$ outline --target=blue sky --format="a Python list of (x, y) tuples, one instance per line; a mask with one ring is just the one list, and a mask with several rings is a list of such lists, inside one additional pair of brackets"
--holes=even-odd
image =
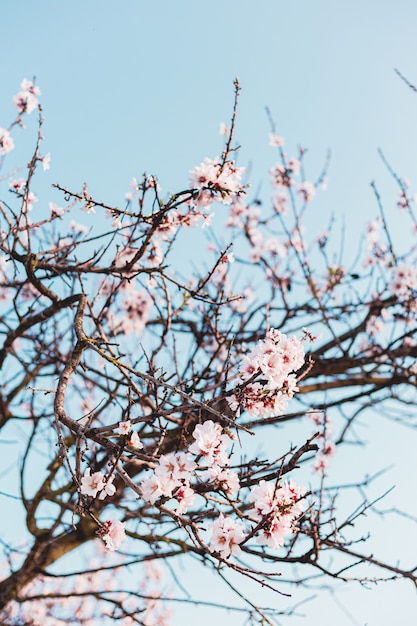
[(215, 155), (221, 148), (217, 125), (230, 117), (233, 78), (238, 75), (243, 88), (236, 136), (242, 145), (241, 164), (253, 163), (254, 180), (262, 181), (272, 158), (267, 143), (268, 123), (263, 107), (270, 106), (280, 134), (286, 136), (288, 148), (301, 144), (309, 148), (312, 172), (319, 170), (328, 147), (333, 153), (330, 194), (339, 211), (355, 210), (359, 191), (365, 189), (370, 180), (385, 174), (375, 151), (381, 145), (399, 170), (408, 169), (415, 155), (416, 131), (411, 122), (417, 101), (392, 71), (396, 66), (412, 80), (416, 48), (413, 17), (417, 11), (412, 2), (296, 2), (266, 1), (254, 2), (157, 2), (125, 1), (116, 5), (108, 1), (60, 3), (45, 1), (36, 5), (24, 0), (18, 16), (13, 3), (3, 3), (4, 41), (8, 62), (3, 64), (0, 92), (3, 112), (9, 118), (10, 93), (15, 93), (21, 78), (36, 75), (41, 86), (46, 119), (45, 134), (54, 159), (52, 176), (70, 186), (87, 179), (92, 189), (118, 202), (131, 176), (146, 171), (158, 174), (164, 189), (186, 184), (188, 170), (206, 155)]
[[(268, 144), (269, 128), (264, 106), (270, 107), (278, 132), (286, 138), (289, 153), (300, 144), (309, 149), (307, 168), (313, 180), (320, 171), (328, 148), (332, 151), (328, 191), (315, 201), (317, 220), (331, 210), (346, 219), (349, 242), (353, 247), (365, 220), (377, 212), (369, 184), (374, 179), (384, 195), (390, 219), (394, 220), (395, 187), (376, 152), (380, 146), (397, 171), (417, 186), (417, 95), (410, 91), (393, 71), (396, 66), (412, 82), (417, 83), (417, 4), (411, 0), (351, 0), (347, 3), (333, 0), (266, 1), (228, 0), (210, 2), (125, 0), (117, 3), (107, 0), (74, 0), (67, 2), (22, 0), (19, 4), (5, 0), (1, 7), (3, 61), (0, 70), (0, 126), (6, 127), (14, 115), (11, 100), (23, 78), (36, 76), (41, 89), (45, 118), (45, 150), (52, 153), (52, 169), (41, 176), (46, 194), (51, 182), (60, 182), (76, 192), (85, 180), (96, 199), (120, 205), (132, 177), (146, 172), (158, 175), (163, 191), (177, 191), (187, 186), (188, 170), (207, 156), (219, 154), (223, 143), (218, 131), (220, 121), (229, 121), (233, 98), (233, 79), (238, 75), (242, 88), (236, 136), (242, 146), (238, 163), (252, 167), (251, 181), (269, 193), (267, 172), (276, 158)], [(306, 619), (287, 622), (296, 626), (390, 625), (395, 622), (410, 623), (415, 599), (411, 587), (398, 583), (395, 592), (398, 604), (393, 606), (393, 591), (351, 592), (340, 595), (345, 611), (332, 599), (305, 607)], [(15, 132), (15, 141), (30, 150), (33, 145), (33, 133)], [(414, 440), (401, 430), (401, 446), (413, 456)], [(416, 468), (409, 465), (397, 479), (404, 483)], [(199, 614), (199, 624), (210, 623), (212, 617)], [(188, 623), (179, 609), (175, 624)], [(381, 442), (389, 446), (389, 437), (382, 427)], [(241, 618), (227, 618), (229, 625), (242, 624)], [(45, 200), (60, 200), (54, 191)], [(397, 229), (394, 235), (400, 240), (404, 233)]]

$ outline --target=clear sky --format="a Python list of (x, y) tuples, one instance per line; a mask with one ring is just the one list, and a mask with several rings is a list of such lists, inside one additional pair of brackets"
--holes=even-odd
[[(52, 168), (44, 177), (44, 185), (57, 181), (77, 192), (85, 180), (96, 199), (120, 205), (131, 178), (146, 172), (158, 175), (163, 191), (177, 191), (187, 186), (188, 170), (207, 156), (214, 157), (222, 148), (219, 123), (230, 119), (233, 96), (233, 79), (238, 75), (242, 88), (236, 136), (242, 146), (238, 163), (252, 167), (252, 184), (268, 186), (268, 170), (275, 160), (268, 143), (269, 128), (264, 106), (270, 107), (279, 134), (285, 137), (289, 151), (300, 144), (310, 149), (307, 164), (314, 179), (320, 171), (328, 148), (332, 151), (328, 190), (316, 204), (317, 220), (323, 207), (345, 217), (351, 245), (360, 234), (363, 221), (377, 211), (369, 183), (376, 180), (389, 207), (394, 205), (397, 191), (376, 151), (380, 146), (397, 171), (411, 180), (417, 191), (417, 96), (393, 73), (395, 67), (417, 85), (417, 3), (413, 0), (295, 0), (215, 0), (211, 2), (155, 0), (72, 0), (64, 3), (53, 0), (3, 0), (1, 5), (0, 126), (7, 126), (13, 115), (11, 98), (18, 90), (21, 79), (36, 76), (41, 89), (45, 118), (45, 151), (52, 152)], [(366, 592), (361, 589), (322, 598), (304, 607), (305, 619), (293, 618), (282, 623), (297, 626), (383, 626), (415, 624), (415, 592), (402, 582), (395, 587), (382, 587)], [(401, 447), (404, 458), (414, 458), (415, 440), (403, 430), (394, 445), (383, 427), (376, 448)], [(399, 546), (391, 551), (393, 561), (405, 549), (416, 552), (416, 540), (399, 541), (391, 527), (389, 542)], [(417, 467), (410, 462), (391, 482), (400, 481), (405, 495)], [(173, 626), (194, 622), (194, 612), (177, 609)], [(213, 622), (213, 614), (200, 610), (197, 622), (202, 626)], [(32, 145), (33, 135), (17, 133), (15, 140)], [(227, 616), (228, 626), (241, 625), (242, 617)], [(349, 457), (337, 471), (348, 473)], [(53, 191), (48, 199), (59, 200)]]

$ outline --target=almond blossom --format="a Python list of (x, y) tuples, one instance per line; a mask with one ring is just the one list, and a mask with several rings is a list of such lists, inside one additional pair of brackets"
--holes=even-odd
[(222, 164), (218, 156), (214, 159), (205, 158), (203, 162), (193, 168), (190, 172), (190, 185), (192, 189), (201, 190), (197, 197), (197, 204), (204, 206), (210, 205), (215, 199), (225, 204), (231, 204), (233, 197), (242, 193), (243, 189), (241, 179), (245, 168), (241, 167), (236, 167), (234, 161), (228, 161)]
[(227, 435), (223, 434), (221, 426), (215, 423), (211, 420), (207, 420), (202, 424), (198, 424), (193, 431), (194, 442), (189, 448), (189, 452), (198, 455), (202, 455), (207, 463), (212, 463), (227, 464), (227, 456), (226, 449), (229, 443), (229, 439)]
[(0, 156), (7, 154), (9, 152), (14, 149), (14, 142), (11, 136), (9, 131), (3, 128), (0, 128)]
[(197, 465), (193, 459), (191, 454), (184, 452), (170, 453), (161, 456), (155, 470), (143, 480), (140, 484), (142, 495), (145, 501), (154, 504), (160, 497), (176, 498), (178, 505), (176, 510), (178, 514), (183, 514), (194, 501), (195, 495), (194, 491), (191, 487), (190, 482), (193, 472)]
[[(14, 191), (15, 193), (20, 194), (22, 193), (26, 186), (26, 180), (22, 177), (16, 179), (14, 178), (10, 179), (9, 185), (10, 189)], [(1, 128), (0, 130), (0, 136), (1, 134)]]
[(113, 474), (107, 478), (105, 478), (101, 471), (91, 474), (91, 469), (87, 468), (84, 475), (81, 479), (81, 485), (80, 490), (82, 494), (95, 498), (100, 491), (99, 499), (102, 500), (108, 496), (112, 496), (116, 491), (113, 481), (115, 476)]
[(91, 475), (91, 468), (87, 468), (84, 475), (81, 479), (81, 493), (92, 497), (96, 497), (99, 491), (103, 490), (104, 484), (104, 477), (102, 472), (96, 472)]
[(219, 552), (222, 559), (226, 559), (233, 554), (233, 555), (240, 556), (241, 550), (239, 544), (243, 542), (245, 538), (245, 534), (243, 525), (232, 518), (226, 517), (221, 512), (219, 518), (209, 525), (209, 529), (212, 533), (209, 543), (211, 552)]
[(287, 188), (292, 187), (295, 183), (293, 176), (297, 176), (299, 172), (300, 162), (296, 158), (292, 157), (285, 164), (279, 163), (270, 169), (270, 175), (272, 182), (273, 186), (277, 189)]
[(119, 422), (118, 431), (119, 435), (120, 435), (124, 436), (129, 434), (131, 430), (131, 422), (130, 420), (127, 420)]
[(115, 314), (112, 310), (108, 310), (107, 319), (109, 327), (116, 333), (133, 334), (140, 336), (143, 332), (149, 319), (150, 312), (153, 302), (149, 295), (142, 291), (137, 289), (137, 285), (132, 281), (123, 285), (122, 292), (125, 296), (120, 305), (120, 314)]
[(403, 263), (393, 268), (393, 275), (388, 287), (393, 295), (399, 298), (405, 298), (410, 297), (413, 290), (417, 290), (417, 270), (414, 266)]
[[(234, 411), (246, 410), (253, 415), (260, 416), (282, 411), (286, 408), (288, 401), (298, 390), (295, 373), (302, 367), (305, 361), (305, 354), (302, 341), (296, 337), (289, 337), (276, 329), (270, 329), (267, 334), (248, 355), (244, 357), (240, 370), (240, 374), (243, 384), (237, 387), (228, 399), (229, 404)], [(261, 380), (254, 382), (249, 382), (253, 377)]]
[(42, 164), (44, 172), (50, 169), (51, 153), (49, 152), (43, 157), (39, 158), (39, 160)]
[(20, 90), (17, 95), (13, 97), (13, 103), (20, 113), (25, 113), (25, 112), (29, 114), (35, 110), (38, 105), (38, 100), (37, 96), (41, 95), (41, 91), (39, 87), (35, 85), (32, 81), (30, 81), (25, 78), (22, 82), (20, 86)]
[(141, 449), (143, 448), (143, 444), (140, 440), (140, 438), (137, 431), (131, 431), (130, 436), (126, 444), (137, 449)]
[(330, 417), (325, 412), (319, 411), (315, 411), (308, 413), (308, 415), (315, 425), (320, 427), (321, 431), (318, 435), (317, 439), (319, 446), (319, 450), (315, 458), (314, 467), (314, 471), (323, 474), (334, 455), (336, 450), (336, 445), (329, 437), (333, 429), (332, 423)]
[(146, 477), (140, 484), (143, 499), (151, 504), (153, 504), (164, 494), (164, 490), (162, 485), (160, 481), (156, 475), (153, 472), (151, 475)]
[(191, 455), (182, 451), (177, 453), (169, 453), (160, 457), (158, 466), (155, 470), (155, 474), (158, 476), (169, 475), (170, 478), (175, 481), (179, 481), (184, 480), (189, 481), (192, 473), (196, 467), (196, 464)]
[(316, 192), (314, 184), (310, 182), (306, 181), (299, 186), (298, 190), (301, 195), (302, 196), (304, 201), (307, 202), (312, 198), (315, 196)]
[(295, 530), (295, 521), (303, 511), (301, 500), (305, 493), (304, 487), (297, 486), (294, 481), (286, 482), (279, 485), (261, 480), (259, 484), (252, 488), (246, 502), (254, 503), (254, 507), (249, 512), (249, 516), (257, 522), (257, 543), (276, 549), (283, 545), (285, 538)]
[(115, 551), (119, 548), (121, 543), (126, 540), (125, 526), (125, 522), (121, 522), (117, 520), (113, 521), (106, 521), (104, 529), (101, 529), (99, 533), (106, 545), (106, 548), (110, 551)]
[(116, 488), (113, 484), (114, 478), (115, 478), (115, 474), (113, 474), (104, 480), (104, 485), (101, 491), (99, 496), (99, 500), (103, 500), (108, 496), (112, 496), (116, 493)]
[(280, 147), (284, 146), (285, 142), (284, 138), (278, 135), (274, 132), (269, 134), (269, 145), (273, 147)]
[(218, 465), (214, 465), (207, 470), (205, 474), (205, 478), (210, 481), (214, 481), (228, 496), (232, 497), (236, 495), (240, 487), (239, 475), (233, 470), (229, 468), (222, 468)]
[(187, 512), (189, 508), (193, 505), (196, 495), (195, 491), (188, 485), (184, 484), (178, 488), (175, 494), (175, 498), (178, 502), (178, 506), (176, 507), (175, 511), (178, 515), (182, 515)]

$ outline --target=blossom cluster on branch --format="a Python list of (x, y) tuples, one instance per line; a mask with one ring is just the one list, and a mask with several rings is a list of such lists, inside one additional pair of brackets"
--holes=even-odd
[[(6, 128), (0, 128), (1, 167), (5, 168), (27, 114), (39, 112), (36, 145), (25, 176), (4, 175), (0, 203), (0, 366), (1, 372), (0, 427), (13, 445), (20, 511), (28, 535), (24, 545), (9, 534), (2, 539), (9, 569), (0, 580), (0, 616), (5, 625), (69, 623), (65, 606), (59, 610), (50, 601), (63, 593), (53, 577), (65, 579), (65, 595), (80, 624), (106, 623), (104, 619), (154, 626), (168, 623), (167, 603), (185, 600), (175, 564), (182, 557), (212, 568), (226, 583), (236, 574), (282, 594), (282, 586), (322, 578), (373, 582), (394, 576), (417, 580), (413, 566), (393, 564), (358, 548), (357, 522), (375, 506), (363, 496), (371, 479), (345, 486), (356, 499), (350, 513), (340, 514), (334, 505), (341, 490), (327, 482), (332, 470), (331, 458), (348, 443), (362, 444), (355, 425), (371, 411), (415, 403), (417, 340), (415, 317), (417, 288), (415, 247), (399, 251), (390, 234), (380, 195), (374, 185), (378, 217), (369, 223), (355, 260), (347, 262), (331, 248), (336, 226), (333, 218), (309, 234), (307, 214), (327, 185), (327, 163), (315, 180), (306, 178), (306, 151), (300, 147), (296, 156), (286, 156), (284, 141), (271, 122), (270, 144), (279, 156), (270, 170), (271, 196), (263, 200), (247, 186), (234, 142), (239, 83), (235, 82), (235, 101), (230, 125), (222, 124), (223, 152), (191, 168), (183, 190), (164, 196), (162, 184), (153, 176), (135, 177), (119, 207), (96, 200), (85, 183), (75, 190), (54, 184), (53, 200), (39, 200), (36, 182), (50, 167), (50, 154), (42, 151), (44, 121), (36, 83), (25, 79), (13, 101), (18, 117)], [(149, 591), (144, 567), (165, 562), (174, 592)], [(415, 227), (414, 202), (404, 181), (389, 169), (400, 190), (399, 208)], [(250, 619), (273, 625), (274, 611), (247, 597)], [(74, 553), (80, 565), (77, 571), (66, 568), (64, 556)], [(212, 605), (231, 609), (228, 601)], [(414, 425), (408, 412), (401, 419)]]

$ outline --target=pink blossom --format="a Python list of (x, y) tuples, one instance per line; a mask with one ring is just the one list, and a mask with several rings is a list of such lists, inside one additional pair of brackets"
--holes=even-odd
[(144, 479), (141, 484), (142, 495), (145, 500), (153, 504), (161, 497), (175, 497), (179, 504), (176, 510), (180, 514), (184, 513), (194, 500), (195, 495), (189, 484), (192, 473), (196, 467), (196, 463), (192, 458), (191, 454), (183, 452), (169, 453), (160, 457), (159, 462), (152, 474)]
[(234, 255), (233, 253), (230, 253), (223, 255), (220, 260), (221, 263), (233, 263), (235, 260)]
[(91, 475), (91, 469), (87, 468), (84, 475), (81, 479), (81, 493), (92, 497), (96, 497), (98, 492), (102, 490), (105, 486), (103, 473), (99, 472), (96, 472)]
[(140, 188), (138, 182), (136, 178), (132, 178), (132, 180), (129, 184), (131, 191), (130, 191), (125, 194), (125, 198), (128, 202), (132, 201), (139, 190)]
[(282, 517), (273, 515), (267, 520), (266, 520), (263, 526), (260, 530), (257, 539), (257, 543), (261, 545), (266, 545), (276, 550), (284, 544), (285, 538), (293, 532), (293, 528), (290, 519), (287, 517)]
[(140, 485), (142, 493), (143, 499), (153, 505), (163, 494), (163, 489), (160, 480), (153, 474), (147, 477), (142, 481)]
[(314, 184), (310, 182), (306, 181), (299, 186), (298, 190), (299, 192), (302, 196), (305, 202), (307, 202), (312, 198), (315, 196), (316, 192)]
[(25, 197), (25, 203), (24, 201), (25, 208), (29, 211), (31, 211), (35, 203), (38, 202), (38, 199), (34, 192), (30, 191)]
[(13, 102), (16, 107), (21, 114), (25, 112), (29, 114), (34, 110), (35, 110), (38, 104), (38, 100), (37, 96), (41, 95), (41, 91), (39, 87), (35, 85), (32, 81), (30, 81), (25, 78), (22, 82), (20, 86), (20, 90), (17, 95), (13, 97)]
[(130, 433), (131, 429), (131, 422), (130, 420), (127, 420), (119, 422), (118, 433), (121, 435), (127, 435)]
[(233, 161), (226, 162), (222, 165), (219, 158), (214, 159), (205, 158), (203, 162), (190, 170), (190, 185), (192, 189), (201, 190), (197, 198), (197, 203), (203, 206), (209, 206), (215, 198), (226, 204), (230, 204), (234, 196), (243, 192), (243, 188), (240, 180), (245, 169), (236, 167)]
[(196, 495), (194, 490), (190, 486), (185, 484), (179, 487), (175, 494), (175, 499), (177, 500), (178, 504), (175, 510), (178, 515), (183, 515), (193, 505)]
[(227, 137), (230, 131), (229, 127), (223, 122), (221, 122), (219, 128), (219, 134), (223, 136), (223, 137)]
[(112, 474), (111, 476), (104, 480), (104, 485), (102, 491), (101, 491), (99, 496), (99, 500), (103, 500), (108, 496), (112, 496), (116, 493), (116, 488), (113, 484), (114, 479), (116, 474)]
[(250, 494), (247, 498), (247, 502), (254, 503), (254, 509), (251, 510), (251, 514), (257, 519), (262, 519), (262, 517), (270, 513), (273, 509), (275, 505), (275, 484), (261, 480), (258, 485), (252, 487)]
[(254, 508), (249, 511), (249, 515), (260, 525), (257, 541), (261, 546), (265, 544), (273, 548), (277, 548), (283, 545), (286, 536), (292, 533), (294, 529), (294, 521), (303, 511), (301, 500), (305, 492), (304, 488), (296, 485), (294, 481), (286, 482), (278, 485), (261, 480), (259, 484), (251, 489), (247, 502), (253, 502)]
[(285, 142), (284, 138), (278, 135), (274, 132), (269, 134), (269, 145), (273, 147), (280, 147), (284, 146)]
[(219, 552), (222, 559), (226, 559), (233, 554), (237, 556), (241, 553), (241, 549), (239, 545), (245, 538), (244, 528), (242, 524), (236, 521), (232, 518), (226, 517), (221, 513), (218, 519), (213, 522), (208, 526), (212, 534), (209, 542), (211, 552)]
[(326, 468), (327, 468), (329, 463), (335, 454), (336, 446), (332, 441), (326, 440), (322, 448), (317, 455), (314, 466), (314, 470), (317, 472), (323, 473)]
[(315, 425), (320, 426), (322, 423), (323, 417), (323, 412), (319, 411), (313, 411), (306, 414), (308, 415), (308, 416)]
[(108, 550), (113, 551), (117, 550), (122, 542), (126, 540), (125, 526), (125, 522), (121, 522), (117, 520), (113, 521), (106, 521), (104, 529), (100, 533), (102, 538), (105, 543)]
[(191, 477), (191, 473), (196, 468), (196, 464), (191, 455), (183, 452), (171, 453), (161, 456), (159, 460), (159, 463), (155, 470), (155, 474), (160, 478), (167, 476), (172, 480), (177, 483), (180, 481), (184, 480), (188, 481)]
[(287, 204), (288, 202), (288, 198), (286, 192), (278, 191), (273, 195), (273, 206), (276, 212), (282, 215), (286, 214), (288, 210)]
[(368, 320), (366, 326), (366, 330), (369, 335), (374, 337), (375, 336), (379, 335), (384, 329), (385, 325), (384, 320), (380, 317), (373, 315)]
[(4, 155), (14, 149), (14, 142), (8, 130), (1, 128), (0, 129), (0, 156)]
[(218, 465), (214, 465), (207, 470), (205, 476), (208, 480), (215, 481), (228, 496), (233, 497), (238, 492), (240, 488), (240, 484), (238, 474), (233, 470), (229, 468), (222, 468)]
[(278, 189), (288, 188), (294, 185), (294, 181), (291, 176), (291, 170), (282, 164), (278, 163), (274, 167), (270, 169), (270, 175), (272, 182), (273, 186)]
[(393, 268), (393, 275), (389, 287), (391, 293), (399, 298), (406, 298), (410, 296), (412, 291), (417, 289), (417, 270), (414, 266), (403, 263)]
[[(23, 177), (16, 179), (11, 179), (9, 183), (9, 187), (18, 194), (22, 193), (26, 186), (26, 181)], [(1, 128), (0, 130), (0, 135), (1, 133)]]
[(87, 495), (95, 498), (100, 491), (99, 499), (103, 500), (108, 496), (113, 496), (117, 490), (113, 484), (115, 476), (114, 474), (107, 478), (103, 476), (102, 472), (96, 472), (91, 475), (91, 469), (88, 467), (84, 475), (81, 479), (81, 486), (80, 490), (83, 495)]
[(109, 326), (114, 332), (122, 332), (126, 334), (134, 333), (139, 336), (142, 334), (149, 319), (150, 312), (153, 302), (146, 292), (138, 290), (134, 282), (127, 282), (123, 287), (123, 293), (125, 297), (122, 301), (120, 307), (120, 317), (116, 315), (110, 309), (107, 319)]
[(195, 441), (189, 448), (190, 452), (198, 455), (201, 454), (208, 457), (212, 456), (216, 447), (220, 444), (222, 433), (222, 429), (220, 425), (215, 423), (211, 420), (207, 420), (202, 424), (197, 424), (193, 432), (193, 436)]
[(85, 204), (80, 207), (82, 211), (86, 213), (87, 214), (96, 214), (96, 211), (93, 204), (89, 201), (87, 201), (86, 204)]
[(143, 443), (141, 442), (137, 431), (132, 431), (129, 438), (126, 444), (137, 449), (142, 449), (143, 447)]
[(39, 160), (42, 164), (44, 172), (50, 169), (51, 153), (49, 152), (43, 157), (39, 158)]
[(377, 218), (373, 221), (369, 222), (367, 226), (367, 235), (368, 249), (371, 250), (377, 243), (380, 237), (381, 220)]
[(288, 169), (295, 175), (299, 175), (300, 161), (294, 157), (291, 157), (288, 161), (288, 165), (287, 163)]
[(48, 205), (51, 211), (51, 215), (54, 217), (63, 215), (65, 211), (62, 207), (60, 207), (54, 203), (53, 202), (49, 202)]
[(255, 382), (238, 387), (228, 399), (229, 404), (233, 410), (244, 409), (256, 416), (266, 415), (272, 412), (276, 413), (285, 409), (288, 401), (298, 391), (296, 373), (303, 365), (305, 360), (305, 355), (302, 340), (295, 337), (289, 337), (275, 329), (270, 329), (264, 340), (260, 341), (250, 353), (244, 357), (240, 370), (240, 375), (243, 381), (247, 381), (255, 376), (264, 377), (264, 382)]

